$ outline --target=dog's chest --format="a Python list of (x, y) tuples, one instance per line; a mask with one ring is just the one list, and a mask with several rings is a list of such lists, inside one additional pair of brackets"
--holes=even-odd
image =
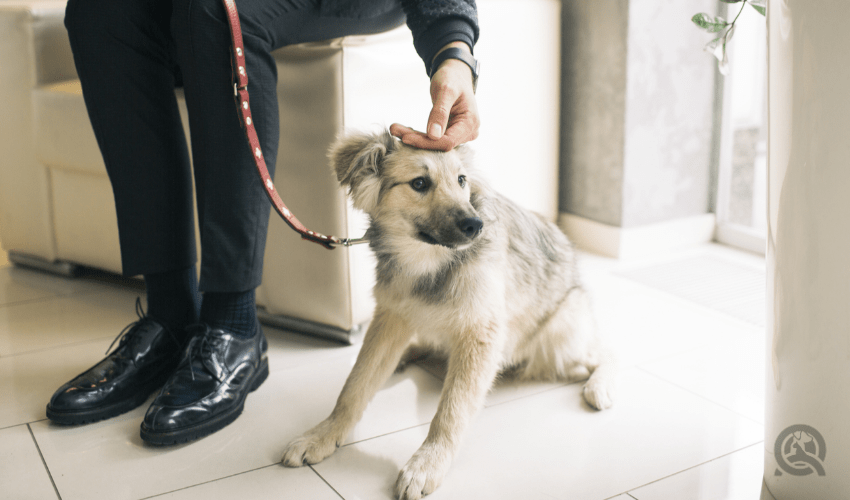
[(379, 306), (402, 316), (422, 341), (436, 347), (451, 345), (453, 337), (462, 331), (474, 330), (478, 325), (490, 323), (504, 311), (503, 293), (499, 293), (503, 288), (498, 278), (501, 274), (497, 272), (485, 274), (471, 265), (444, 268), (436, 273), (417, 276), (406, 275), (402, 272), (376, 286), (376, 296)]

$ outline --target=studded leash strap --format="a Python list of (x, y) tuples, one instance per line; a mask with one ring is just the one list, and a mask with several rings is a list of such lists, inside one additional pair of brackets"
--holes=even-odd
[(362, 238), (356, 239), (340, 238), (333, 236), (327, 236), (307, 229), (284, 204), (275, 187), (267, 168), (252, 119), (247, 88), (248, 82), (245, 60), (245, 54), (239, 18), (234, 0), (223, 0), (228, 20), (231, 36), (231, 60), (234, 76), (234, 94), (242, 127), (245, 132), (252, 154), (257, 172), (261, 178), (265, 191), (274, 208), (289, 226), (301, 235), (303, 239), (317, 243), (329, 249), (333, 249), (338, 246), (346, 246), (367, 242)]

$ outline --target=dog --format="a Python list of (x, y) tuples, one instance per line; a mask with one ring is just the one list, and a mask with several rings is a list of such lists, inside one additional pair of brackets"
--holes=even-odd
[(354, 366), (329, 417), (285, 447), (282, 464), (292, 467), (318, 463), (335, 451), (358, 422), (371, 399), (397, 367), (409, 348), (422, 346), (447, 355), (447, 372), (439, 406), (425, 441), (400, 472), (394, 489), (400, 500), (415, 500), (434, 491), (445, 476), (466, 428), (483, 405), (488, 392), (500, 372), (510, 371), (523, 380), (586, 381), (582, 396), (590, 406), (600, 411), (612, 405), (616, 374), (614, 359), (596, 332), (589, 296), (578, 280), (574, 248), (558, 227), (493, 191), (474, 168), (472, 151), (465, 145), (444, 153), (409, 147), (385, 132), (371, 134), (361, 133), (339, 139), (330, 151), (331, 164), (341, 185), (347, 188), (354, 207), (367, 213), (371, 221), (366, 236), (376, 257), (375, 311)]

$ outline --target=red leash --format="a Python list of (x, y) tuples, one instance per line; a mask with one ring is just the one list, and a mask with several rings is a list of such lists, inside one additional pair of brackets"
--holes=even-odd
[(245, 54), (239, 18), (235, 4), (235, 0), (223, 0), (230, 29), (232, 44), (231, 62), (234, 74), (234, 93), (241, 123), (251, 149), (256, 169), (261, 178), (266, 193), (274, 208), (289, 226), (301, 235), (302, 239), (317, 243), (328, 249), (333, 249), (337, 246), (349, 246), (355, 244), (368, 242), (363, 238), (353, 239), (328, 236), (307, 229), (284, 204), (275, 187), (267, 168), (252, 119), (247, 88), (248, 81), (245, 60)]

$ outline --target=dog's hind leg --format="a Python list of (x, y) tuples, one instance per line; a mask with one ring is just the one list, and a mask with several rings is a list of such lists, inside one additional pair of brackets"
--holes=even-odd
[(401, 500), (415, 500), (434, 491), (440, 484), (460, 443), (464, 431), (473, 417), (483, 405), (486, 395), (494, 380), (501, 361), (501, 334), (494, 322), (475, 331), (461, 333), (452, 345), (448, 362), (448, 370), (437, 412), (431, 423), (429, 433), (425, 441), (400, 472), (396, 484), (396, 495)]
[(524, 347), (520, 355), (524, 363), (520, 375), (521, 380), (557, 380), (571, 383), (587, 380), (583, 389), (583, 397), (588, 404), (598, 410), (608, 409), (613, 403), (617, 374), (617, 366), (615, 358), (600, 337), (593, 316), (588, 296), (583, 289), (576, 288), (568, 296), (559, 309), (541, 328), (534, 337), (534, 341)]
[(366, 407), (376, 392), (393, 372), (411, 337), (412, 333), (403, 319), (392, 313), (384, 311), (377, 311), (366, 333), (359, 355), (330, 416), (305, 434), (288, 444), (284, 451), (282, 461), (284, 465), (291, 467), (318, 463), (335, 451), (360, 419)]

